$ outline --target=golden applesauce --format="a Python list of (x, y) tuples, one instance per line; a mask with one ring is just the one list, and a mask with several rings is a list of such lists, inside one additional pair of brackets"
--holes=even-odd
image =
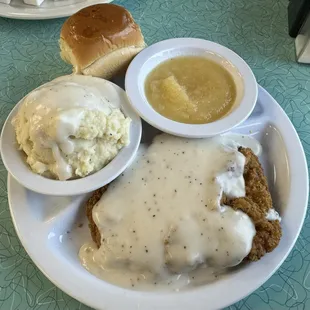
[(145, 85), (145, 90), (146, 96), (149, 102), (156, 111), (168, 118), (178, 122), (194, 124), (199, 124), (212, 122), (217, 120), (229, 113), (236, 100), (236, 85), (232, 76), (228, 70), (223, 66), (215, 61), (204, 57), (194, 56), (181, 56), (166, 61), (159, 65), (148, 75)]

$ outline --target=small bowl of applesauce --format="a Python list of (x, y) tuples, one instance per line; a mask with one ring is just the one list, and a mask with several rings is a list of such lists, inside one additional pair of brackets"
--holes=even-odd
[(229, 49), (216, 43), (206, 40), (190, 38), (180, 38), (163, 41), (150, 46), (137, 55), (130, 65), (126, 73), (125, 84), (126, 91), (132, 106), (142, 118), (153, 126), (165, 132), (179, 136), (197, 138), (214, 136), (230, 130), (246, 120), (255, 107), (258, 91), (256, 79), (251, 69), (242, 58)]

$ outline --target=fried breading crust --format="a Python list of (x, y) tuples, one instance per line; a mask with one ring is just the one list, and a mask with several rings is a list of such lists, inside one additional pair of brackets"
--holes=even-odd
[(246, 161), (244, 171), (244, 176), (246, 191), (246, 196), (241, 198), (228, 199), (225, 195), (222, 200), (222, 203), (231, 207), (236, 210), (240, 210), (247, 214), (252, 220), (256, 229), (256, 234), (253, 240), (252, 248), (247, 258), (249, 261), (256, 261), (258, 260), (267, 253), (272, 251), (279, 244), (282, 233), (281, 227), (278, 220), (270, 221), (266, 219), (266, 214), (272, 207), (272, 199), (268, 187), (267, 181), (260, 163), (256, 155), (248, 148), (239, 148), (239, 151), (246, 157)]
[(96, 244), (98, 248), (100, 247), (101, 243), (101, 236), (97, 226), (94, 221), (93, 219), (92, 212), (94, 207), (99, 201), (102, 196), (107, 189), (108, 185), (103, 187), (95, 191), (88, 200), (86, 204), (86, 214), (89, 222), (89, 226), (91, 234), (92, 239)]
[[(256, 229), (256, 234), (253, 240), (252, 248), (246, 259), (252, 261), (258, 260), (267, 253), (272, 251), (279, 243), (282, 233), (279, 221), (270, 221), (266, 219), (266, 214), (271, 207), (272, 209), (272, 201), (265, 175), (257, 157), (250, 148), (239, 148), (239, 151), (245, 156), (246, 160), (244, 171), (244, 176), (246, 191), (246, 196), (241, 198), (228, 199), (224, 194), (221, 203), (229, 206), (236, 210), (240, 210), (247, 214), (252, 220)], [(106, 186), (95, 191), (86, 204), (86, 211), (92, 238), (99, 248), (101, 244), (101, 238), (100, 233), (93, 219), (92, 214), (93, 208), (107, 189), (107, 186)]]

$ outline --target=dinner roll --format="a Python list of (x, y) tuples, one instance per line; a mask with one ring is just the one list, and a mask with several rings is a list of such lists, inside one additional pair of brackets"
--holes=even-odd
[(76, 13), (66, 20), (61, 30), (60, 41), (61, 56), (63, 60), (73, 65), (73, 71), (80, 74), (89, 75), (108, 79), (127, 69), (129, 64), (136, 54), (137, 54), (146, 46), (144, 40), (140, 27), (135, 22), (131, 14), (124, 8), (120, 6), (112, 4), (97, 4), (83, 9)]

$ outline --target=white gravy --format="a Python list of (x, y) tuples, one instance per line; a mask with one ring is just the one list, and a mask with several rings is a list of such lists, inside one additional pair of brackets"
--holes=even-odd
[(185, 286), (205, 283), (214, 279), (227, 268), (239, 264), (248, 254), (252, 246), (252, 241), (256, 231), (251, 219), (244, 213), (225, 206), (219, 206), (223, 191), (230, 197), (245, 196), (245, 186), (243, 176), (245, 158), (238, 150), (237, 144), (226, 136), (209, 139), (184, 139), (163, 134), (157, 137), (148, 148), (141, 148), (134, 163), (126, 172), (110, 185), (107, 191), (93, 209), (93, 218), (100, 231), (102, 238), (101, 246), (98, 250), (94, 244), (85, 244), (81, 249), (79, 255), (84, 267), (98, 277), (120, 286), (143, 290), (167, 287), (178, 290)]
[(274, 221), (279, 220), (277, 221), (281, 222), (281, 218), (279, 214), (275, 209), (271, 208), (266, 215), (266, 219), (270, 221)]

